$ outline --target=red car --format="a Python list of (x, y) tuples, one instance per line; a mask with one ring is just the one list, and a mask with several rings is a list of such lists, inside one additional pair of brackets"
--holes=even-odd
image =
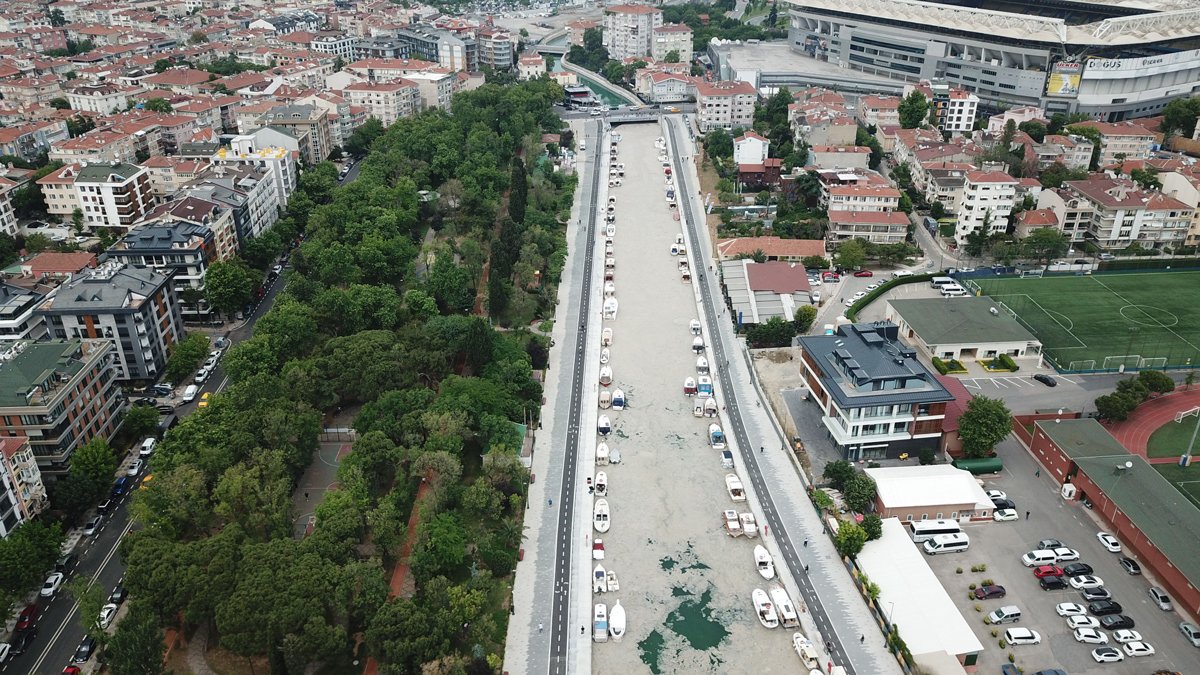
[(1044, 565), (1035, 568), (1033, 571), (1035, 577), (1040, 578), (1050, 576), (1056, 576), (1061, 577), (1063, 574), (1063, 570), (1059, 567), (1051, 565)]
[(81, 675), (82, 671), (80, 667), (72, 665), (64, 668), (61, 675)]
[(873, 277), (873, 272), (869, 270), (862, 270), (854, 271), (853, 276), (858, 277)]
[(21, 612), (18, 617), (18, 621), (14, 630), (19, 631), (30, 627), (35, 624), (41, 611), (37, 605), (27, 605)]

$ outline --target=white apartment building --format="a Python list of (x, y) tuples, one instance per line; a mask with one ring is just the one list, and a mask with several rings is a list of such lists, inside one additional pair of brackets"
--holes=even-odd
[(546, 59), (538, 53), (520, 57), (517, 64), (519, 79), (524, 80), (536, 79), (547, 72)]
[(858, 121), (868, 127), (899, 126), (899, 120), (898, 109), (901, 98), (892, 96), (866, 95), (859, 98), (856, 113)]
[(353, 47), (359, 38), (348, 35), (333, 33), (321, 33), (314, 37), (308, 48), (313, 51), (339, 57), (348, 62), (353, 59)]
[(132, 164), (100, 163), (81, 166), (75, 176), (74, 185), (79, 205), (83, 212), (85, 227), (112, 227), (130, 229), (153, 208), (154, 201), (148, 173), (145, 168)]
[(1039, 120), (1046, 120), (1046, 115), (1044, 109), (1034, 106), (1025, 106), (1007, 110), (989, 117), (987, 128), (988, 133), (995, 135), (1003, 132), (1009, 120), (1018, 125), (1025, 122)]
[(894, 187), (879, 185), (843, 185), (829, 187), (827, 211), (852, 211), (885, 212), (894, 210), (898, 208), (900, 197), (900, 191)]
[(132, 96), (144, 90), (137, 87), (131, 87), (112, 82), (89, 82), (77, 81), (71, 83), (65, 88), (68, 102), (72, 110), (97, 113), (102, 115), (106, 115), (125, 110), (129, 107)]
[(744, 81), (723, 81), (714, 83), (700, 82), (695, 83), (698, 121), (700, 132), (704, 133), (719, 128), (728, 130), (737, 127), (750, 127), (753, 123), (757, 91), (753, 85)]
[(1010, 215), (1016, 199), (1016, 191), (1019, 181), (1006, 173), (999, 171), (977, 171), (967, 171), (961, 207), (959, 211), (955, 234), (956, 241), (961, 246), (966, 244), (968, 234), (982, 229), (987, 234), (1006, 231)]
[(915, 90), (923, 92), (930, 105), (928, 116), (929, 123), (936, 128), (954, 135), (970, 134), (974, 128), (980, 99), (975, 93), (952, 87), (943, 82), (935, 82), (916, 85), (905, 85), (904, 97)]
[(657, 62), (665, 62), (670, 52), (678, 52), (678, 63), (690, 63), (692, 58), (693, 34), (691, 28), (683, 24), (666, 24), (653, 29), (650, 56)]
[(1099, 133), (1101, 141), (1099, 164), (1102, 167), (1117, 163), (1123, 159), (1149, 159), (1155, 143), (1155, 134), (1134, 122), (1121, 122), (1111, 123), (1107, 122), (1087, 121), (1070, 126), (1095, 129)]
[(752, 130), (733, 140), (734, 148), (734, 164), (761, 164), (768, 158), (770, 141)]
[(286, 149), (261, 143), (255, 134), (231, 137), (229, 148), (221, 148), (210, 160), (215, 164), (236, 164), (241, 163), (263, 167), (269, 170), (272, 183), (276, 191), (280, 208), (286, 208), (290, 195), (296, 190), (298, 178), (298, 168), (295, 155)]
[(1055, 214), (1055, 227), (1065, 234), (1073, 244), (1081, 244), (1087, 240), (1087, 233), (1093, 217), (1094, 209), (1091, 202), (1064, 188), (1053, 188), (1040, 191), (1037, 200), (1037, 210), (1049, 210)]
[(348, 86), (344, 91), (344, 95), (348, 98), (351, 105), (366, 108), (368, 117), (380, 120), (386, 128), (399, 119), (412, 116), (417, 111), (419, 104), (418, 88), (415, 83), (401, 79), (396, 81), (385, 83), (359, 83)]
[(621, 60), (628, 58), (649, 56), (652, 52), (655, 29), (663, 25), (663, 15), (661, 9), (644, 5), (624, 4), (605, 7), (603, 22), (603, 43), (612, 59)]
[(687, 101), (695, 94), (692, 79), (688, 76), (665, 72), (653, 72), (648, 69), (640, 69), (636, 75), (637, 93), (656, 104)]
[(18, 527), (41, 512), (48, 504), (47, 493), (34, 455), (27, 437), (22, 435), (0, 438), (0, 538), (6, 538)]
[(1184, 244), (1195, 210), (1178, 199), (1153, 191), (1142, 190), (1130, 180), (1100, 177), (1081, 181), (1069, 181), (1063, 185), (1066, 191), (1091, 203), (1093, 211), (1086, 238), (1103, 248), (1111, 250), (1124, 249), (1136, 242), (1144, 249), (1174, 248)]
[(1157, 177), (1163, 187), (1162, 192), (1166, 195), (1179, 200), (1193, 210), (1193, 214), (1186, 238), (1185, 245), (1189, 247), (1200, 245), (1200, 204), (1200, 174), (1191, 172), (1177, 171), (1159, 173)]
[(75, 178), (81, 166), (77, 164), (68, 164), (36, 181), (41, 187), (48, 214), (59, 216), (68, 221), (75, 208), (79, 207), (79, 201), (74, 186)]
[(14, 181), (0, 176), (0, 232), (11, 236), (15, 236), (18, 230), (15, 212), (12, 202), (12, 197), (17, 185)]

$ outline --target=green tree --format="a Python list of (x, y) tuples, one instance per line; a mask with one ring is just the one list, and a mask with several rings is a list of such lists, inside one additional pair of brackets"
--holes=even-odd
[(1150, 397), (1151, 391), (1145, 382), (1137, 377), (1132, 377), (1120, 381), (1116, 384), (1115, 391), (1120, 394), (1125, 395), (1140, 404)]
[(935, 200), (930, 203), (930, 216), (936, 219), (940, 219), (946, 216), (946, 212), (944, 204), (941, 201)]
[(345, 149), (351, 156), (360, 157), (366, 155), (372, 144), (383, 134), (385, 130), (380, 120), (372, 117), (367, 119), (364, 123), (355, 129), (345, 143)]
[(60, 525), (46, 520), (31, 520), (21, 525), (11, 532), (7, 538), (0, 539), (0, 607), (9, 608), (19, 599), (38, 586), (44, 578), (45, 571), (52, 568), (61, 553), (60, 548), (65, 538)]
[(67, 124), (69, 136), (73, 138), (80, 136), (95, 128), (95, 123), (93, 119), (79, 114), (67, 119)]
[(69, 101), (63, 97), (56, 97), (47, 102), (53, 108), (60, 110), (65, 110), (70, 109)]
[(1018, 129), (1029, 135), (1035, 142), (1040, 143), (1044, 142), (1044, 139), (1048, 132), (1047, 126), (1039, 121), (1030, 120), (1023, 122), (1018, 125)]
[(877, 170), (882, 160), (883, 154), (882, 146), (877, 139), (860, 126), (856, 131), (855, 146), (866, 147), (870, 150), (868, 161), (869, 169)]
[(930, 104), (922, 92), (914, 90), (902, 100), (898, 107), (898, 111), (901, 127), (907, 129), (917, 128), (924, 123), (929, 111)]
[(1049, 227), (1044, 227), (1033, 230), (1021, 243), (1021, 247), (1025, 254), (1037, 261), (1044, 260), (1048, 261), (1060, 257), (1066, 253), (1070, 245), (1069, 237), (1057, 228)]
[(1160, 395), (1172, 392), (1176, 386), (1174, 380), (1165, 373), (1160, 371), (1150, 370), (1143, 370), (1138, 373), (1138, 379), (1149, 391)]
[(188, 44), (195, 45), (208, 42), (207, 36), (203, 32), (199, 31), (194, 31), (190, 36), (188, 40)]
[(1050, 123), (1047, 130), (1049, 134), (1059, 134), (1069, 126), (1078, 122), (1088, 121), (1090, 118), (1086, 113), (1073, 113), (1069, 115), (1064, 113), (1055, 113), (1051, 116)]
[(1088, 173), (1086, 169), (1069, 169), (1063, 164), (1056, 162), (1042, 171), (1039, 177), (1039, 181), (1043, 187), (1050, 188), (1054, 188), (1061, 187), (1066, 181), (1083, 180), (1087, 178)]
[(119, 463), (116, 453), (105, 439), (98, 437), (78, 447), (71, 456), (70, 463), (70, 471), (86, 481), (92, 486), (93, 498), (97, 499), (107, 491), (114, 478), (115, 471)]
[(202, 334), (194, 334), (175, 344), (168, 358), (165, 370), (167, 379), (172, 382), (178, 383), (186, 380), (196, 371), (207, 356), (210, 350), (209, 338)]
[(729, 131), (722, 129), (713, 129), (704, 136), (703, 144), (706, 152), (710, 157), (721, 158), (732, 158), (734, 150), (733, 143), (733, 138)]
[(804, 335), (812, 326), (818, 313), (816, 307), (812, 305), (803, 305), (795, 311), (793, 322), (795, 331), (797, 335)]
[(1011, 413), (1003, 401), (976, 394), (969, 402), (966, 409), (959, 419), (959, 436), (966, 456), (972, 458), (988, 456), (996, 444), (1003, 440), (1011, 431)]
[(144, 103), (144, 109), (151, 112), (162, 113), (173, 113), (173, 107), (170, 102), (164, 98), (158, 97), (150, 99)]
[(126, 413), (123, 424), (124, 430), (132, 437), (140, 439), (153, 433), (156, 429), (161, 415), (155, 408), (148, 406), (134, 406)]
[(792, 340), (796, 334), (796, 327), (794, 323), (786, 321), (780, 317), (773, 317), (767, 321), (753, 326), (747, 331), (747, 340), (753, 348), (774, 348), (790, 346)]
[(163, 58), (165, 59), (159, 59), (155, 62), (154, 67), (155, 72), (160, 74), (165, 71), (171, 69), (174, 65), (173, 61)]
[(854, 511), (861, 513), (866, 511), (874, 501), (877, 489), (874, 479), (864, 474), (857, 473), (846, 481), (843, 491), (846, 504)]
[(67, 583), (67, 589), (78, 606), (77, 620), (85, 633), (103, 645), (107, 634), (99, 625), (99, 614), (106, 601), (107, 593), (103, 587), (82, 576), (78, 576)]
[(841, 521), (835, 536), (835, 547), (840, 556), (853, 559), (860, 553), (868, 539), (868, 532), (854, 522)]
[(850, 479), (854, 477), (857, 473), (852, 463), (847, 460), (836, 460), (825, 465), (822, 475), (829, 483), (831, 487), (839, 491), (843, 490)]
[(822, 256), (807, 256), (801, 259), (801, 263), (807, 270), (827, 270), (830, 266), (830, 260)]
[(142, 601), (135, 599), (130, 602), (129, 611), (117, 625), (117, 630), (112, 634), (105, 652), (105, 659), (112, 675), (159, 675), (164, 672), (163, 663), (165, 648), (161, 630), (153, 611)]
[(57, 28), (66, 25), (66, 20), (64, 14), (61, 9), (55, 8), (50, 11), (49, 16), (51, 26)]
[(1098, 417), (1103, 420), (1112, 421), (1124, 421), (1140, 403), (1139, 399), (1123, 393), (1115, 392), (1095, 398), (1094, 403)]
[(882, 538), (882, 518), (877, 514), (872, 513), (864, 516), (861, 526), (867, 534), (867, 541), (873, 541)]
[(666, 63), (679, 63), (681, 56), (679, 50), (672, 50), (667, 53), (664, 59)]
[(1180, 136), (1184, 138), (1191, 138), (1194, 133), (1197, 122), (1197, 118), (1200, 114), (1200, 97), (1176, 98), (1169, 102), (1162, 111), (1163, 119), (1160, 129), (1164, 132)]
[(852, 239), (841, 242), (836, 250), (833, 260), (836, 267), (853, 270), (860, 268), (866, 263), (866, 248), (861, 240), (857, 239)]
[(1155, 191), (1161, 191), (1163, 186), (1157, 177), (1159, 170), (1153, 167), (1146, 168), (1136, 168), (1131, 170), (1129, 174), (1130, 178), (1141, 187), (1146, 190)]
[(71, 219), (73, 228), (76, 232), (80, 232), (83, 228), (84, 216), (83, 212), (79, 207), (73, 208)]
[[(155, 479), (136, 492), (130, 510), (133, 519), (153, 533), (175, 539), (190, 538), (207, 531), (213, 523), (213, 506), (209, 497), (210, 489), (206, 475), (198, 466), (190, 463), (155, 471)], [(172, 452), (168, 446), (161, 454), (168, 455)]]
[(231, 317), (251, 300), (258, 275), (252, 272), (242, 259), (235, 259), (227, 261), (216, 261), (209, 265), (206, 276), (206, 295), (209, 303), (227, 317)]

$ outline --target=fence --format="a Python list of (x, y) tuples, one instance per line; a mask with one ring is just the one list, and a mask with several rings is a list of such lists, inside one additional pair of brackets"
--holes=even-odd
[(1092, 374), (1126, 372), (1136, 372), (1142, 370), (1157, 370), (1161, 371), (1176, 370), (1191, 370), (1196, 369), (1197, 365), (1186, 363), (1170, 364), (1168, 357), (1143, 357), (1139, 355), (1120, 355), (1106, 356), (1099, 360), (1095, 359), (1074, 360), (1062, 363), (1057, 360), (1047, 351), (1043, 355), (1056, 371), (1062, 374)]

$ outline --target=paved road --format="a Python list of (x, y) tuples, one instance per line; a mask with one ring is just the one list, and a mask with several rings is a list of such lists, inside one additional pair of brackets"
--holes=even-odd
[[(836, 632), (829, 630), (831, 623), (810, 582), (804, 565), (782, 521), (773, 499), (763, 479), (759, 453), (753, 452), (753, 447), (759, 443), (751, 443), (739, 406), (738, 391), (727, 367), (731, 353), (726, 344), (718, 313), (723, 305), (713, 290), (711, 275), (705, 273), (700, 263), (700, 287), (707, 325), (706, 330), (711, 339), (711, 346), (716, 359), (715, 370), (725, 396), (729, 426), (739, 447), (743, 449), (743, 464), (753, 486), (768, 526), (774, 533), (774, 537), (792, 576), (800, 587), (803, 598), (817, 624), (822, 627), (826, 649), (835, 661), (843, 664), (849, 674), (856, 672), (846, 660)], [(702, 205), (696, 204), (690, 189), (683, 189), (689, 175), (683, 162), (685, 133), (682, 129), (682, 120), (669, 120), (668, 124), (673, 148), (673, 160), (680, 185), (680, 205), (682, 212), (689, 215), (683, 219), (694, 249), (707, 233), (697, 230), (695, 214), (702, 212)], [(735, 351), (731, 357), (741, 358)]]
[(583, 374), (588, 337), (592, 316), (590, 312), (592, 272), (596, 233), (595, 204), (599, 188), (602, 132), (600, 123), (585, 124), (585, 136), (592, 158), (584, 164), (589, 180), (584, 181), (580, 217), (586, 224), (583, 277), (577, 297), (579, 324), (575, 337), (575, 354), (572, 362), (568, 424), (560, 492), (557, 497), (558, 539), (555, 546), (554, 589), (553, 606), (550, 619), (549, 673), (571, 673), (569, 651), (574, 625), (571, 619), (571, 598), (570, 587), (574, 536), (573, 532), (576, 486), (576, 471), (584, 393)]

